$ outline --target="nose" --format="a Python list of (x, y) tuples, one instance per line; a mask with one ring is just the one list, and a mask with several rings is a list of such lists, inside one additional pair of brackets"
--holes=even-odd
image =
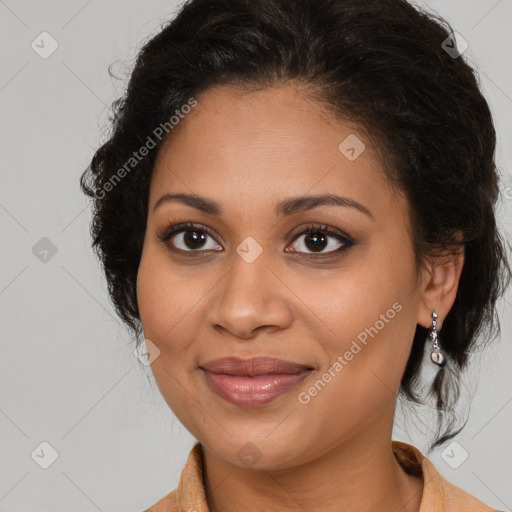
[(235, 253), (228, 271), (215, 288), (216, 292), (211, 297), (211, 302), (208, 309), (208, 321), (215, 329), (226, 331), (240, 339), (251, 339), (258, 335), (262, 330), (269, 330), (284, 329), (290, 325), (293, 317), (290, 302), (290, 297), (292, 293), (269, 265), (268, 259), (264, 251), (256, 260), (249, 263)]

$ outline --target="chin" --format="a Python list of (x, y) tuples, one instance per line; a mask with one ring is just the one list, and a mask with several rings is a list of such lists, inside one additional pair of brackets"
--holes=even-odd
[[(304, 446), (303, 442), (297, 443), (298, 436), (290, 432), (283, 431), (281, 436), (271, 439), (266, 438), (269, 432), (263, 432), (257, 436), (248, 432), (245, 436), (238, 429), (238, 435), (231, 437), (227, 435), (222, 439), (206, 435), (201, 438), (196, 437), (203, 446), (219, 458), (232, 465), (242, 469), (246, 469), (266, 471), (285, 469), (304, 462), (305, 453), (298, 453), (299, 449)], [(254, 433), (254, 428), (250, 429)]]

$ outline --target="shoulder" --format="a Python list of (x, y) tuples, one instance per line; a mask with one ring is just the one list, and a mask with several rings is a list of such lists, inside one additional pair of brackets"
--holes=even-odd
[(176, 489), (161, 499), (159, 501), (142, 512), (188, 512), (180, 507), (178, 499), (178, 490)]
[(423, 458), (423, 471), (427, 476), (425, 486), (431, 481), (430, 491), (426, 493), (426, 507), (425, 512), (434, 511), (438, 505), (442, 503), (445, 511), (483, 512), (492, 512), (496, 510), (484, 503), (468, 492), (456, 486), (444, 478), (427, 458)]
[(203, 456), (201, 444), (196, 443), (190, 452), (185, 466), (182, 471), (178, 485), (176, 489), (162, 498), (156, 503), (142, 512), (208, 512), (203, 481)]
[(495, 512), (497, 510), (487, 505), (468, 492), (451, 483), (440, 474), (430, 460), (424, 456), (418, 449), (413, 446), (401, 442), (393, 441), (393, 451), (397, 459), (407, 472), (417, 475), (423, 475), (424, 484), (420, 512)]

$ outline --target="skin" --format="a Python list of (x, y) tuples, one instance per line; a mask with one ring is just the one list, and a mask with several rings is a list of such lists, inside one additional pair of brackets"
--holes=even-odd
[[(388, 185), (372, 142), (356, 127), (334, 118), (300, 87), (288, 84), (246, 93), (230, 85), (215, 87), (197, 97), (198, 105), (174, 128), (158, 155), (151, 182), (146, 233), (137, 281), (139, 308), (145, 336), (161, 350), (151, 367), (160, 391), (175, 415), (203, 446), (205, 457), (205, 484), (209, 509), (214, 512), (277, 510), (344, 511), (378, 510), (410, 512), (419, 510), (424, 480), (408, 475), (397, 462), (391, 450), (391, 434), (397, 394), (417, 324), (430, 328), (432, 310), (438, 313), (438, 330), (454, 302), (463, 261), (463, 253), (430, 260), (421, 269), (415, 265), (408, 205), (404, 196)], [(210, 389), (199, 364), (224, 356), (270, 356), (311, 366), (316, 370), (296, 388), (264, 406), (249, 408), (229, 404)], [(308, 390), (348, 349), (361, 332), (373, 325), (397, 302), (401, 307), (350, 361), (306, 405), (298, 400), (299, 393)], [(366, 206), (372, 216), (347, 206), (326, 205), (280, 218), (274, 210), (276, 203), (290, 197), (328, 193), (348, 197)], [(348, 234), (355, 242), (342, 253), (331, 252), (343, 245), (330, 234), (320, 252), (331, 256), (314, 261), (306, 255), (317, 254), (306, 242), (307, 235), (297, 236), (308, 223), (324, 224)], [(182, 232), (164, 243), (156, 237), (170, 225), (189, 221), (211, 228), (215, 236), (207, 236), (204, 246), (186, 244)], [(157, 200), (166, 193), (192, 193), (218, 201), (225, 213), (221, 216), (207, 214), (179, 202), (165, 202), (154, 210)], [(367, 148), (351, 162), (337, 148), (349, 134), (356, 134)], [(249, 235), (261, 246), (262, 253), (250, 264), (235, 250)], [(250, 442), (261, 457), (250, 466), (236, 455)], [(171, 251), (172, 247), (195, 253), (190, 258)]]

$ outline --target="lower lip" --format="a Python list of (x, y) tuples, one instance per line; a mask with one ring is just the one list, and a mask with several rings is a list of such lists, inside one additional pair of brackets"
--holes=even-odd
[(279, 374), (252, 376), (239, 376), (223, 374), (217, 374), (203, 370), (207, 382), (211, 389), (218, 395), (227, 401), (237, 406), (250, 407), (266, 404), (270, 402), (294, 388), (310, 374), (312, 370), (304, 370), (303, 372), (290, 374)]

